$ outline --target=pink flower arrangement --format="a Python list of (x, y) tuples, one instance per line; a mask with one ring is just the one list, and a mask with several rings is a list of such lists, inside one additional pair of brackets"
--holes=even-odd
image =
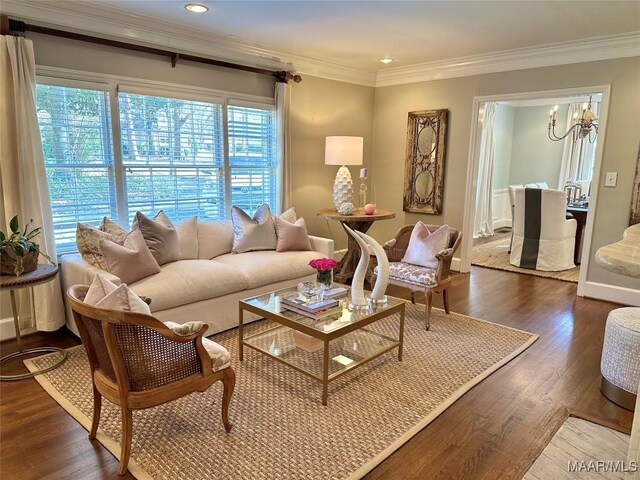
[(321, 258), (317, 259), (314, 259), (309, 262), (309, 265), (313, 268), (319, 271), (326, 271), (332, 269), (337, 266), (337, 262), (333, 259), (329, 258)]

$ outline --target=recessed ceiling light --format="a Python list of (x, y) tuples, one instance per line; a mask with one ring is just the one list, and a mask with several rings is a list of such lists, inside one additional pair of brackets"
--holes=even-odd
[(191, 3), (185, 5), (184, 8), (193, 13), (204, 13), (208, 11), (209, 9), (207, 6), (199, 4), (195, 4)]
[(392, 58), (380, 58), (379, 61), (380, 62), (384, 64), (388, 64), (393, 62), (396, 60)]

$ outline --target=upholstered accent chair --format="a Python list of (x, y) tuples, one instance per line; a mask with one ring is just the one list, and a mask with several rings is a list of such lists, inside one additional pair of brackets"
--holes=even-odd
[[(415, 225), (408, 225), (401, 228), (394, 238), (385, 243), (383, 247), (389, 260), (389, 284), (408, 289), (411, 294), (411, 300), (415, 305), (415, 294), (421, 292), (425, 295), (425, 313), (424, 318), (426, 331), (430, 329), (430, 315), (432, 307), (433, 293), (442, 294), (446, 313), (450, 314), (447, 291), (451, 281), (450, 270), (452, 258), (461, 243), (462, 233), (458, 230), (450, 227), (446, 248), (437, 254), (437, 268), (433, 269), (421, 266), (406, 263), (401, 261), (406, 252), (413, 229)], [(377, 279), (378, 267), (376, 268), (370, 282), (374, 285)], [(427, 229), (432, 232), (438, 229), (439, 225), (426, 225)]]
[(576, 219), (566, 219), (566, 196), (564, 192), (559, 190), (532, 188), (515, 188), (514, 195), (515, 204), (512, 231), (512, 242), (510, 254), (510, 263), (517, 267), (545, 271), (560, 271), (574, 268), (574, 254), (576, 230), (577, 226)]
[(73, 285), (66, 293), (90, 363), (93, 385), (93, 416), (89, 439), (95, 438), (99, 422), (103, 396), (120, 407), (122, 416), (122, 443), (118, 475), (124, 475), (127, 469), (131, 449), (132, 431), (132, 410), (149, 408), (169, 402), (196, 391), (203, 392), (219, 379), (223, 384), (222, 421), (227, 433), (232, 429), (228, 417), (228, 408), (235, 386), (235, 374), (230, 365), (230, 354), (224, 347), (203, 337), (208, 327), (201, 324), (190, 330), (172, 322), (163, 323), (151, 316), (144, 314), (98, 308), (83, 302), (89, 287), (82, 285)]

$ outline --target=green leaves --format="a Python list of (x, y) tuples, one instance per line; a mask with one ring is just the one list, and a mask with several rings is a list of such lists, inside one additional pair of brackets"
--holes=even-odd
[(37, 252), (51, 262), (52, 262), (51, 258), (39, 250), (38, 245), (33, 241), (42, 231), (41, 227), (35, 228), (30, 231), (28, 231), (33, 222), (33, 218), (28, 222), (24, 228), (24, 232), (20, 232), (20, 227), (18, 218), (18, 214), (11, 219), (9, 224), (10, 232), (9, 236), (3, 232), (0, 231), (0, 236), (1, 246), (4, 247), (11, 248), (15, 253), (17, 257), (22, 258), (29, 252)]
[(19, 226), (18, 215), (15, 215), (10, 221), (10, 222), (9, 226), (13, 234), (17, 234), (19, 231)]

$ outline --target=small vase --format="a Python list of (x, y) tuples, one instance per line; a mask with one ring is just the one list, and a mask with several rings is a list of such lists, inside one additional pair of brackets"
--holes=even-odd
[(333, 269), (330, 269), (326, 270), (317, 270), (317, 274), (316, 279), (317, 282), (323, 284), (327, 289), (330, 288), (333, 280)]

